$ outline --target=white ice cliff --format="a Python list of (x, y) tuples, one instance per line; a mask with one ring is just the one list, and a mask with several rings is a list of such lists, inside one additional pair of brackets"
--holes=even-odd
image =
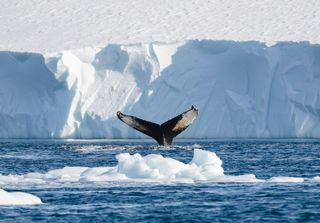
[(189, 128), (179, 136), (184, 138), (237, 137), (320, 137), (320, 45), (303, 42), (296, 43), (284, 42), (271, 46), (258, 42), (213, 41), (208, 40), (199, 41), (195, 40), (169, 44), (154, 43), (146, 44), (124, 45), (110, 44), (104, 47), (92, 47), (41, 55), (42, 54), (0, 51), (0, 138), (139, 138), (145, 136), (131, 129), (116, 118), (115, 114), (118, 110), (160, 123), (188, 109), (193, 104), (199, 108), (199, 116)]

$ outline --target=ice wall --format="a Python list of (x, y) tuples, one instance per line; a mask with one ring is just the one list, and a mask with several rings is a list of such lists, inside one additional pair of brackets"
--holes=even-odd
[(199, 108), (199, 117), (180, 137), (204, 138), (215, 137), (320, 137), (320, 45), (304, 42), (296, 43), (284, 42), (271, 46), (256, 42), (212, 41), (208, 40), (198, 41), (194, 40), (170, 44), (153, 43), (149, 44), (122, 45), (110, 44), (104, 47), (91, 47), (43, 55), (30, 53), (0, 52), (0, 138), (128, 138), (139, 138), (145, 136), (131, 129), (116, 119), (115, 114), (118, 110), (160, 123), (188, 109), (193, 104)]

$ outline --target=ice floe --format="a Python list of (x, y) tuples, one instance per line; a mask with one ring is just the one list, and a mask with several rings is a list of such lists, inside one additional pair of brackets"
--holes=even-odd
[(278, 177), (273, 177), (268, 180), (269, 182), (284, 183), (300, 183), (304, 182), (304, 178), (298, 177), (294, 177), (280, 176), (276, 176)]
[(56, 185), (60, 185), (73, 183), (124, 182), (143, 182), (166, 183), (193, 183), (197, 182), (242, 183), (257, 183), (261, 182), (272, 183), (302, 183), (304, 180), (317, 182), (319, 177), (315, 177), (312, 179), (306, 179), (299, 177), (278, 176), (267, 179), (258, 179), (254, 174), (232, 175), (225, 175), (221, 159), (213, 152), (200, 149), (194, 149), (194, 154), (192, 159), (188, 164), (169, 157), (165, 157), (159, 154), (151, 154), (143, 156), (138, 153), (133, 154), (125, 153), (121, 153), (115, 156), (118, 162), (116, 166), (86, 167), (69, 166), (59, 169), (50, 170), (45, 173), (28, 173), (24, 175), (0, 175), (0, 185)]
[(42, 202), (40, 198), (34, 195), (28, 193), (20, 192), (8, 192), (2, 189), (0, 189), (0, 205), (28, 205), (41, 204)]

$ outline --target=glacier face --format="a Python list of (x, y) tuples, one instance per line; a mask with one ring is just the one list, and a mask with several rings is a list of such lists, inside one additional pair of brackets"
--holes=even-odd
[(103, 47), (91, 47), (48, 54), (21, 53), (4, 51), (0, 52), (0, 138), (135, 138), (146, 137), (117, 120), (115, 114), (118, 110), (160, 123), (188, 109), (193, 104), (199, 108), (199, 116), (188, 130), (182, 133), (180, 137), (204, 138), (227, 137), (320, 137), (320, 45), (303, 42), (296, 43), (282, 42), (269, 47), (259, 42), (237, 42), (231, 41), (192, 40), (170, 44), (157, 43), (126, 45), (109, 44)]

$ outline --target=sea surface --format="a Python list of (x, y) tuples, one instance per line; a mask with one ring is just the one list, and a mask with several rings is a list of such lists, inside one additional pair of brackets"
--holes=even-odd
[(0, 141), (0, 175), (23, 175), (34, 172), (43, 173), (68, 166), (97, 167), (117, 165), (116, 155), (120, 153), (138, 153), (142, 155), (159, 154), (187, 163), (191, 161), (194, 147), (215, 152), (223, 162), (224, 174), (229, 175), (253, 174), (259, 179), (267, 180), (273, 177), (282, 176), (303, 178), (304, 182), (296, 183), (292, 182), (280, 183), (271, 182), (249, 183), (222, 183), (201, 181), (190, 183), (176, 183), (128, 182), (114, 181), (98, 183), (88, 182), (81, 182), (58, 184), (6, 184), (0, 186), (7, 191), (20, 191), (30, 193), (41, 198), (43, 204), (39, 205), (11, 206), (0, 206), (0, 221), (5, 222), (163, 222), (320, 222), (320, 183), (311, 179), (320, 175), (320, 140), (178, 140), (173, 147), (158, 147), (153, 141), (133, 140), (118, 140), (114, 141), (96, 140), (43, 141), (39, 140), (12, 140), (10, 141)]

